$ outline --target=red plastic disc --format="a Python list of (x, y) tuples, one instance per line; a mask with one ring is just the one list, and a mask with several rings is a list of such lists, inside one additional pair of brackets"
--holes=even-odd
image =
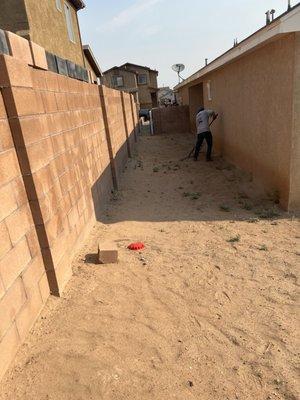
[(140, 250), (145, 248), (145, 245), (144, 244), (140, 242), (135, 242), (137, 243), (133, 243), (128, 246), (128, 249), (135, 251)]

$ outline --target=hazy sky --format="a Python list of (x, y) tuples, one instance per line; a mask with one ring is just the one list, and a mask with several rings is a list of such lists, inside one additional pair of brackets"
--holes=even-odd
[[(177, 82), (177, 76), (171, 69), (172, 64), (181, 63), (185, 64), (186, 68), (182, 74), (185, 78), (202, 67), (206, 58), (211, 60), (225, 51), (233, 45), (234, 38), (241, 40), (265, 24), (265, 11), (272, 8), (276, 9), (276, 16), (287, 10), (287, 0), (85, 0), (87, 8), (79, 13), (83, 40), (83, 44), (90, 44), (98, 60), (102, 70), (127, 62), (146, 65), (159, 71), (159, 85), (174, 86)], [(292, 0), (292, 5), (298, 4), (298, 0)]]

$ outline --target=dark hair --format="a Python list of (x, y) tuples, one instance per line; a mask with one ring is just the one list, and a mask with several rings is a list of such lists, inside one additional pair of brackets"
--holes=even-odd
[(198, 109), (197, 114), (205, 109), (204, 108), (203, 106), (202, 106)]

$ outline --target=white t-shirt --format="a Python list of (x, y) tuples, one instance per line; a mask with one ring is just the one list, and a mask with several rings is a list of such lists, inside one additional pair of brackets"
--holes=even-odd
[(196, 119), (197, 133), (198, 134), (205, 132), (210, 131), (209, 121), (210, 115), (211, 117), (214, 113), (214, 111), (205, 109), (201, 111), (196, 115)]

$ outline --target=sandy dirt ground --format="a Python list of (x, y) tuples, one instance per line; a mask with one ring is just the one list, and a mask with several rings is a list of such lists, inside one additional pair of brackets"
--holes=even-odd
[[(219, 159), (206, 164), (203, 153), (199, 162), (178, 160), (190, 150), (192, 136), (144, 137), (140, 139), (136, 155), (129, 162), (123, 177), (121, 190), (113, 196), (102, 221), (98, 222), (74, 263), (74, 275), (61, 299), (51, 298), (2, 383), (0, 400), (149, 400), (227, 400), (295, 400), (300, 398), (297, 329), (299, 322), (297, 318), (298, 273), (296, 267), (299, 263), (299, 221), (296, 217), (278, 210), (274, 202), (277, 198), (263, 199), (253, 193), (251, 179)], [(97, 241), (108, 238), (115, 241), (119, 248), (120, 262), (114, 265), (95, 265)], [(127, 251), (127, 245), (132, 241), (143, 241), (147, 247), (142, 253)]]

